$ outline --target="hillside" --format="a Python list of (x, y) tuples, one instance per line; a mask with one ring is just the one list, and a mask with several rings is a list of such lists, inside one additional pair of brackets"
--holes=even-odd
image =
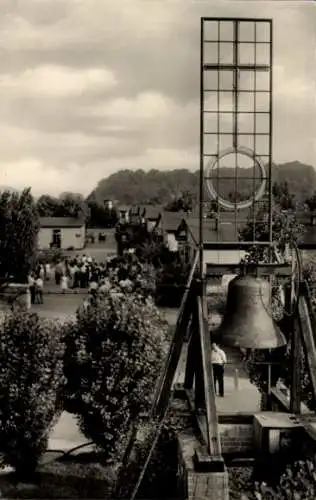
[[(101, 202), (105, 199), (111, 199), (127, 205), (141, 203), (164, 204), (186, 191), (197, 194), (199, 183), (199, 171), (194, 172), (184, 169), (167, 171), (151, 170), (147, 172), (140, 170), (122, 170), (100, 181), (87, 199), (95, 199)], [(303, 201), (316, 190), (316, 172), (312, 166), (296, 161), (273, 166), (273, 180), (279, 183), (287, 181), (291, 192), (296, 194), (298, 200)], [(220, 193), (226, 196), (235, 190), (233, 180), (226, 180), (221, 182)], [(238, 169), (239, 182), (238, 187), (240, 192), (246, 191), (250, 181), (242, 179), (246, 174), (247, 169)], [(222, 176), (232, 176), (232, 168), (221, 168)]]

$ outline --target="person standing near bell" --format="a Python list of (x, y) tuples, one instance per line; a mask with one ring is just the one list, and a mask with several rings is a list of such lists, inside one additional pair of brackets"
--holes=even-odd
[(215, 392), (218, 384), (218, 391), (220, 397), (224, 397), (224, 367), (227, 362), (227, 358), (225, 352), (221, 349), (214, 343), (212, 343), (211, 361), (212, 363)]

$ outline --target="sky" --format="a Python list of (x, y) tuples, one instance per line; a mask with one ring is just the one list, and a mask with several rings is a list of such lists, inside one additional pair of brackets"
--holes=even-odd
[(100, 180), (121, 169), (162, 169), (188, 168), (196, 171), (199, 165), (200, 57), (200, 16), (269, 17), (274, 21), (273, 162), (280, 163), (296, 160), (316, 166), (316, 6), (314, 2), (294, 1), (218, 0), (1, 0), (0, 33), (0, 187), (22, 188), (30, 185), (34, 194), (48, 193), (55, 195), (68, 190), (88, 195)]

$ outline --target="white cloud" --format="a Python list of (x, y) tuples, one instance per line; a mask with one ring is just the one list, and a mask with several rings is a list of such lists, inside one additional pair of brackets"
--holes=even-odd
[(51, 97), (74, 96), (89, 92), (111, 89), (117, 84), (117, 80), (111, 71), (103, 68), (88, 68), (84, 70), (75, 69), (54, 65), (44, 65), (33, 69), (27, 69), (21, 73), (17, 74), (4, 74), (0, 75), (0, 91), (21, 96), (40, 96)]
[(103, 104), (97, 105), (93, 111), (92, 109), (92, 114), (96, 116), (113, 118), (117, 120), (148, 120), (158, 118), (166, 118), (173, 112), (174, 104), (171, 99), (161, 94), (162, 93), (148, 91), (139, 94), (133, 99), (121, 97), (109, 101)]
[(286, 67), (281, 65), (275, 65), (274, 70), (274, 93), (277, 98), (290, 99), (293, 103), (293, 99), (300, 101), (300, 105), (305, 101), (307, 106), (308, 104), (307, 98), (309, 95), (311, 99), (314, 95), (316, 90), (316, 83), (314, 80), (310, 79), (304, 77), (304, 74), (292, 74), (288, 71)]
[(123, 160), (113, 157), (109, 159), (87, 162), (85, 165), (73, 163), (65, 163), (62, 170), (56, 167), (47, 161), (42, 161), (37, 158), (31, 157), (27, 157), (18, 161), (0, 162), (0, 184), (1, 188), (6, 187), (22, 189), (26, 186), (31, 186), (33, 194), (37, 196), (44, 192), (53, 195), (65, 191), (79, 191), (87, 196), (102, 178), (116, 172), (121, 168), (129, 168), (135, 170), (140, 168), (145, 170), (154, 169), (163, 169), (167, 170), (177, 168), (182, 168), (197, 169), (198, 158), (195, 150), (151, 149), (146, 149), (141, 155), (131, 155)]

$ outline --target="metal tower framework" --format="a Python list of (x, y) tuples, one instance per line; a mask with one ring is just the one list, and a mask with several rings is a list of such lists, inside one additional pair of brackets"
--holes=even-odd
[[(216, 213), (216, 241), (222, 242), (238, 243), (238, 228), (251, 218), (253, 225), (253, 242), (256, 242), (256, 224), (263, 221), (269, 225), (269, 237), (265, 244), (271, 244), (272, 240), (272, 94), (272, 19), (234, 18), (214, 18), (202, 17), (201, 21), (200, 88), (200, 249), (205, 244), (204, 231), (206, 223), (210, 223), (205, 217), (208, 204), (212, 203)], [(223, 235), (221, 228), (222, 223), (229, 225), (228, 237)]]

